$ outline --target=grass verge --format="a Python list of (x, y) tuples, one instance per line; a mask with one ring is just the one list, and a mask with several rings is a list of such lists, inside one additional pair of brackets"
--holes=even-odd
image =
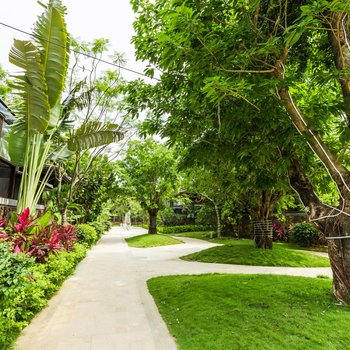
[(157, 234), (143, 234), (145, 235), (141, 235), (132, 237), (126, 239), (127, 244), (131, 247), (142, 248), (146, 248), (153, 247), (170, 245), (183, 243), (183, 242), (167, 235)]
[(349, 349), (350, 339), (349, 327), (350, 321), (350, 308), (337, 306), (331, 292), (331, 279), (264, 275), (216, 275), (184, 276), (171, 276), (154, 278), (148, 281), (148, 287), (171, 333), (176, 339), (180, 350), (232, 350), (236, 349), (255, 350), (332, 350)]
[(252, 241), (248, 240), (227, 240), (221, 241), (215, 240), (215, 242), (222, 243), (225, 245), (207, 249), (202, 251), (181, 257), (181, 259), (188, 261), (195, 261), (211, 263), (237, 264), (242, 265), (267, 266), (305, 267), (326, 267), (330, 266), (328, 258), (314, 255), (311, 253), (296, 249), (289, 245), (284, 243), (273, 243), (273, 249), (259, 249), (255, 248)]

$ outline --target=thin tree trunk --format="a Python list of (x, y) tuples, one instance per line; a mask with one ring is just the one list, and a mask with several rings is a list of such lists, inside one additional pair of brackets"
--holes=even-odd
[(63, 226), (67, 226), (68, 224), (67, 215), (68, 207), (66, 203), (65, 203), (63, 207), (61, 212), (62, 218), (62, 224)]
[(220, 239), (222, 238), (221, 231), (222, 233), (222, 227), (221, 212), (221, 208), (214, 204), (215, 211), (216, 215), (217, 223), (217, 238)]

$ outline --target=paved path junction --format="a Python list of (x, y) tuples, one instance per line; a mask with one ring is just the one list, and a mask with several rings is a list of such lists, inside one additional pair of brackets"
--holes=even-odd
[(327, 275), (331, 277), (331, 270), (327, 268), (298, 268), (247, 266), (180, 261), (181, 256), (212, 247), (216, 245), (205, 241), (188, 238), (181, 238), (186, 244), (149, 248), (129, 248), (125, 242), (124, 238), (147, 233), (143, 228), (132, 228), (128, 231), (118, 227), (113, 227), (88, 254), (87, 258), (79, 264), (75, 273), (65, 282), (60, 290), (51, 299), (48, 306), (34, 318), (30, 325), (24, 329), (16, 344), (16, 350), (176, 350), (176, 345), (160, 315), (152, 298), (148, 292), (146, 281), (152, 277), (164, 275), (216, 273), (276, 274), (315, 277), (319, 275)]

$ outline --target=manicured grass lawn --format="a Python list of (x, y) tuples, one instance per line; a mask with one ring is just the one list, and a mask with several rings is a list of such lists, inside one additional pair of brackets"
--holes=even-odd
[(143, 235), (137, 236), (129, 238), (126, 239), (126, 241), (130, 247), (145, 248), (153, 247), (170, 245), (183, 243), (183, 242), (168, 235), (156, 234), (145, 234)]
[(262, 275), (216, 275), (184, 276), (172, 276), (155, 278), (148, 281), (148, 286), (170, 331), (176, 339), (180, 350), (335, 350), (350, 349), (350, 308), (337, 306), (331, 292), (331, 279)]
[(253, 242), (250, 240), (211, 240), (211, 241), (224, 244), (223, 246), (219, 246), (181, 257), (181, 259), (189, 261), (195, 261), (213, 263), (236, 264), (243, 265), (266, 266), (310, 267), (326, 267), (330, 265), (328, 258), (317, 256), (312, 254), (295, 248), (295, 246), (284, 243), (273, 243), (273, 250), (259, 249), (255, 248)]
[(195, 238), (199, 239), (208, 240), (212, 241), (211, 236), (212, 235), (216, 236), (215, 235), (215, 232), (211, 231), (202, 231), (198, 232), (188, 232), (176, 234), (172, 234), (173, 236), (182, 237)]

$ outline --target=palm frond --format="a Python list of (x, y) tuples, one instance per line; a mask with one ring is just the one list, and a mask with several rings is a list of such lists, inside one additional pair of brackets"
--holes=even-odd
[(13, 75), (14, 80), (10, 83), (17, 95), (19, 95), (23, 103), (18, 106), (16, 113), (18, 116), (17, 122), (23, 126), (28, 132), (37, 132), (42, 133), (47, 129), (50, 117), (48, 100), (47, 95), (47, 86), (45, 80), (40, 54), (36, 47), (29, 41), (14, 40), (14, 43), (10, 51), (9, 58), (10, 62), (23, 69), (23, 72)]
[(98, 121), (88, 121), (80, 126), (68, 141), (68, 149), (74, 152), (79, 152), (79, 151), (97, 147), (113, 143), (122, 140), (124, 136), (124, 132), (121, 131), (119, 125), (110, 123), (102, 123)]
[(68, 67), (68, 60), (69, 38), (66, 29), (66, 25), (64, 19), (65, 8), (59, 0), (51, 0), (47, 6), (44, 6), (46, 9), (43, 14), (39, 16), (34, 28), (33, 32), (35, 40), (38, 45), (44, 70), (44, 74), (46, 79), (48, 88), (49, 104), (52, 109), (59, 101), (64, 87), (66, 74)]

